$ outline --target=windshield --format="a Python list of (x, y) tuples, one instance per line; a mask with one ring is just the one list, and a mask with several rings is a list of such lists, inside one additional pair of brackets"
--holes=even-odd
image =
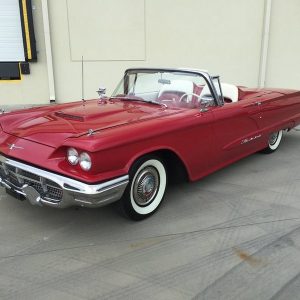
[(139, 70), (132, 70), (127, 72), (117, 88), (113, 93), (111, 97), (140, 101), (152, 102), (168, 105), (166, 106), (195, 107), (199, 107), (202, 98), (211, 96), (211, 93), (204, 77), (198, 74), (176, 71), (177, 72), (165, 71), (147, 70), (143, 71)]

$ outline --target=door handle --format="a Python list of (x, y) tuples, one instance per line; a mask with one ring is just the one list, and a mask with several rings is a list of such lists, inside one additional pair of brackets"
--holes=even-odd
[(258, 102), (254, 102), (253, 104), (253, 102), (250, 104), (244, 105), (243, 108), (249, 108), (253, 107), (251, 108), (262, 105), (262, 102), (256, 101)]

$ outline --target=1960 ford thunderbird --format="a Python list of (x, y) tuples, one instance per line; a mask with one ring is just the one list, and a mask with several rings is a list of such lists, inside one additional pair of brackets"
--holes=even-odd
[(154, 213), (162, 202), (169, 178), (180, 174), (193, 181), (257, 151), (272, 153), (279, 147), (284, 129), (289, 130), (300, 124), (300, 91), (277, 89), (252, 89), (221, 83), (218, 76), (212, 77), (205, 71), (189, 69), (127, 69), (123, 79), (110, 98), (100, 93), (100, 99), (34, 108), (1, 114), (0, 119), (0, 182), (10, 194), (27, 198), (32, 204), (53, 206), (61, 208), (71, 206), (99, 207), (116, 201), (127, 216), (135, 220), (143, 219)]

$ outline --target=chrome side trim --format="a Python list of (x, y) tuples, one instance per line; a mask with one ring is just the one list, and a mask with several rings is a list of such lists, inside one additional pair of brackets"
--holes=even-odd
[(0, 154), (0, 162), (7, 165), (15, 167), (19, 169), (27, 171), (43, 178), (51, 180), (60, 186), (64, 192), (61, 200), (56, 202), (40, 196), (36, 190), (36, 194), (33, 190), (33, 186), (28, 189), (28, 185), (24, 184), (21, 188), (17, 187), (5, 179), (0, 177), (0, 185), (1, 185), (21, 195), (25, 195), (32, 204), (43, 204), (55, 207), (83, 206), (90, 207), (99, 207), (113, 202), (119, 200), (122, 196), (129, 181), (129, 176), (127, 175), (98, 184), (88, 184), (60, 175), (34, 167), (8, 158)]

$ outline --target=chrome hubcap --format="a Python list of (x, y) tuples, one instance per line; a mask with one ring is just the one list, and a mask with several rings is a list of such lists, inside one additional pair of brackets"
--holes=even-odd
[(155, 197), (157, 193), (159, 185), (159, 175), (157, 170), (153, 167), (147, 167), (140, 171), (140, 172), (137, 176), (134, 183), (133, 188), (133, 194), (134, 200), (137, 204), (141, 206), (145, 206), (149, 204)]
[(272, 133), (269, 138), (269, 145), (273, 146), (277, 141), (279, 133), (280, 132), (274, 132), (276, 133)]

